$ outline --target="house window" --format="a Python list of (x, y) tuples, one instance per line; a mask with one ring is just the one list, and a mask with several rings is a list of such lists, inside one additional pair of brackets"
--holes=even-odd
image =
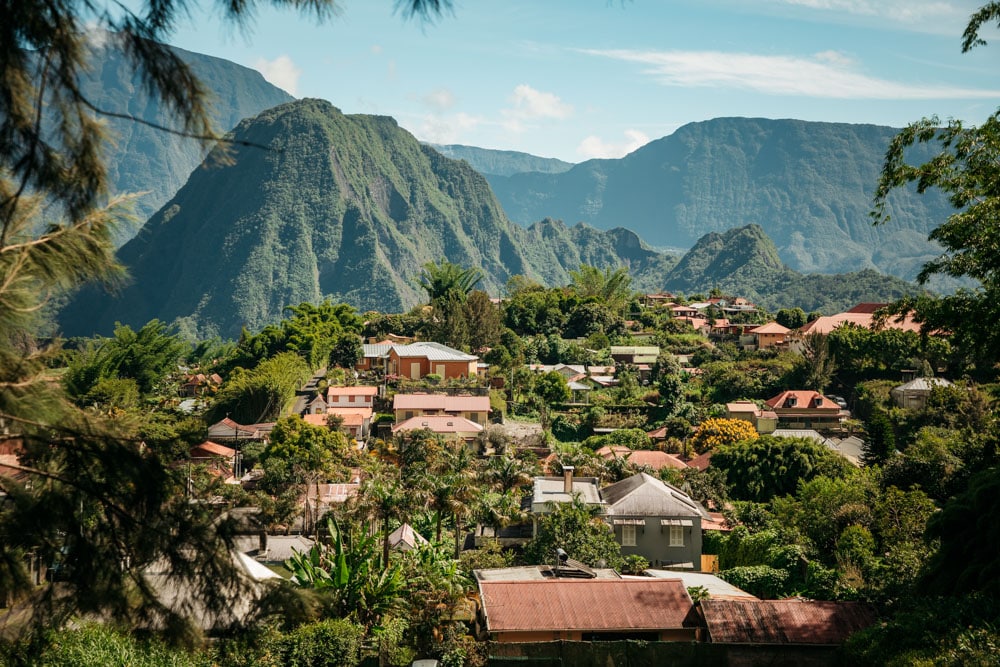
[(636, 525), (622, 525), (622, 540), (621, 542), (622, 546), (636, 546)]
[(669, 542), (669, 546), (674, 547), (684, 547), (684, 530), (683, 526), (675, 525), (670, 525)]

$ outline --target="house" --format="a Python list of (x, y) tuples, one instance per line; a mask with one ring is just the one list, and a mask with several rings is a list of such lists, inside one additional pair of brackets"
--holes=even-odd
[(306, 504), (314, 516), (320, 517), (328, 511), (341, 507), (352, 498), (357, 496), (361, 486), (359, 478), (354, 481), (347, 483), (330, 483), (310, 484), (306, 486), (304, 496), (300, 499), (300, 503)]
[(643, 306), (649, 308), (663, 306), (672, 306), (676, 297), (670, 293), (657, 293), (653, 294), (647, 294), (643, 295), (641, 302)]
[(398, 551), (409, 551), (415, 549), (421, 545), (428, 544), (427, 540), (413, 529), (408, 523), (403, 523), (388, 536), (389, 548)]
[(245, 425), (240, 424), (227, 417), (210, 426), (208, 430), (208, 440), (215, 442), (246, 441), (265, 442), (269, 439), (270, 433), (274, 426), (274, 422)]
[(753, 424), (758, 433), (765, 434), (771, 433), (778, 427), (778, 421), (777, 414), (771, 410), (764, 410), (760, 408), (752, 401), (744, 401), (731, 402), (726, 404), (726, 418), (731, 419), (739, 419), (747, 421)]
[(623, 446), (604, 446), (595, 451), (596, 455), (608, 460), (619, 459), (625, 459), (630, 463), (641, 466), (647, 466), (656, 471), (666, 468), (677, 469), (683, 469), (689, 467), (682, 460), (671, 454), (658, 450), (633, 450)]
[(433, 394), (396, 394), (393, 399), (393, 409), (397, 425), (414, 417), (435, 416), (443, 415), (453, 417), (460, 417), (484, 427), (488, 420), (491, 409), (489, 396), (484, 396)]
[(851, 634), (871, 626), (876, 619), (873, 607), (857, 602), (838, 602), (797, 599), (775, 600), (710, 599), (700, 601), (701, 611), (707, 626), (707, 640), (712, 643), (739, 644), (838, 646), (844, 643)]
[(748, 335), (752, 341), (747, 347), (760, 350), (783, 344), (791, 330), (776, 322), (773, 321), (749, 330), (748, 334), (741, 339), (741, 345)]
[(636, 640), (690, 642), (697, 638), (697, 618), (693, 611), (693, 603), (684, 585), (677, 579), (636, 578), (619, 580), (598, 578), (578, 579), (552, 578), (547, 580), (517, 581), (478, 581), (485, 630), (493, 642), (544, 642), (557, 640), (600, 641), (631, 639)]
[(698, 310), (689, 306), (681, 305), (675, 305), (670, 308), (674, 318), (693, 318), (700, 317)]
[(317, 395), (310, 401), (306, 405), (305, 415), (326, 415), (327, 403), (325, 398), (321, 395)]
[(783, 391), (776, 396), (766, 401), (766, 405), (772, 409), (777, 416), (779, 427), (795, 429), (828, 429), (838, 427), (843, 420), (849, 417), (850, 413), (826, 397), (814, 391), (799, 390)]
[(371, 409), (351, 408), (328, 408), (326, 413), (320, 414), (304, 414), (303, 421), (315, 426), (328, 427), (330, 423), (330, 417), (338, 417), (341, 421), (339, 430), (357, 441), (363, 441), (370, 432), (371, 419), (373, 414)]
[(704, 588), (712, 600), (713, 599), (758, 600), (752, 595), (712, 574), (701, 572), (675, 571), (655, 569), (651, 568), (644, 571), (644, 575), (650, 577), (672, 579), (679, 579), (686, 588)]
[(221, 385), (223, 381), (220, 375), (213, 373), (208, 375), (200, 373), (188, 375), (179, 390), (180, 397), (194, 397), (202, 395), (210, 391), (214, 391)]
[(388, 351), (386, 369), (389, 374), (402, 376), (412, 379), (419, 379), (434, 373), (444, 379), (477, 377), (478, 356), (467, 354), (442, 344), (433, 342), (419, 342), (406, 345), (391, 345)]
[(771, 434), (776, 437), (795, 438), (802, 438), (811, 440), (840, 455), (856, 466), (861, 466), (863, 452), (863, 441), (854, 435), (846, 438), (827, 437), (812, 429), (777, 429)]
[(950, 387), (954, 384), (944, 378), (930, 377), (919, 377), (892, 389), (890, 393), (898, 407), (921, 410), (926, 407), (927, 400), (934, 387)]
[(700, 504), (678, 489), (646, 473), (639, 473), (602, 489), (600, 493), (604, 506), (604, 517), (612, 526), (625, 556), (636, 554), (644, 557), (654, 566), (701, 570), (702, 519), (708, 519), (708, 513)]
[(554, 504), (572, 502), (575, 495), (579, 496), (587, 505), (596, 506), (603, 506), (597, 478), (591, 477), (574, 477), (574, 466), (564, 466), (562, 477), (535, 477), (533, 487), (530, 509), (532, 515), (533, 531), (533, 536), (537, 535), (537, 516), (551, 512)]
[[(142, 568), (141, 576), (145, 584), (164, 609), (188, 620), (193, 626), (206, 632), (224, 631), (250, 622), (259, 608), (260, 601), (266, 597), (274, 583), (282, 580), (281, 576), (246, 554), (232, 549), (220, 557), (230, 561), (225, 566), (234, 576), (225, 578), (216, 594), (221, 596), (221, 604), (214, 608), (207, 606), (202, 583), (195, 579), (182, 573), (182, 569), (174, 567), (167, 558), (162, 557)], [(147, 620), (146, 629), (162, 629), (164, 623), (169, 622), (164, 613)]]
[(377, 343), (367, 343), (362, 345), (362, 355), (355, 367), (357, 371), (362, 372), (375, 371), (384, 372), (386, 368), (386, 361), (389, 351), (393, 344), (390, 340), (385, 340)]
[[(823, 316), (809, 322), (798, 330), (800, 336), (812, 333), (828, 334), (838, 327), (844, 325), (853, 325), (869, 329), (873, 329), (875, 325), (875, 314), (877, 310), (886, 306), (888, 304), (874, 303), (861, 303), (847, 311), (830, 316)], [(910, 314), (903, 318), (888, 318), (881, 324), (885, 328), (916, 332), (920, 332), (920, 324), (914, 321)]]
[(378, 387), (372, 386), (358, 385), (360, 386), (329, 386), (327, 389), (325, 402), (328, 408), (363, 408), (372, 409), (374, 397), (378, 394)]
[(402, 435), (409, 431), (422, 430), (427, 430), (440, 435), (447, 439), (455, 439), (470, 442), (474, 441), (483, 430), (484, 426), (460, 416), (444, 415), (423, 415), (409, 418), (393, 426), (391, 430), (393, 435)]
[(238, 456), (237, 450), (211, 441), (206, 441), (188, 450), (192, 461), (207, 464), (210, 469), (227, 476), (237, 476), (241, 471), (237, 470)]
[(654, 364), (657, 360), (661, 349), (657, 346), (610, 346), (610, 354), (613, 360), (618, 364), (626, 364), (636, 366), (643, 364)]
[(302, 535), (285, 535), (269, 534), (263, 530), (255, 535), (239, 535), (234, 538), (234, 545), (237, 550), (259, 562), (278, 565), (282, 564), (295, 553), (308, 554), (315, 542), (311, 539)]

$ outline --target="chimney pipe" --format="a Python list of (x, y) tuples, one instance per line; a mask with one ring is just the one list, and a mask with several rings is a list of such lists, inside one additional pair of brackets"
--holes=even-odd
[(571, 494), (573, 489), (573, 484), (574, 466), (563, 466), (564, 488), (564, 493)]

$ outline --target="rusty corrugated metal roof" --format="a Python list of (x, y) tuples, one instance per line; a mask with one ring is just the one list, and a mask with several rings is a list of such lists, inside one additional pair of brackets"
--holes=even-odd
[(651, 579), (616, 580), (610, 579), (522, 581), (478, 581), (488, 632), (529, 631), (612, 631), (680, 629), (691, 625), (686, 622), (694, 606), (686, 589), (679, 579)]
[(708, 629), (709, 641), (716, 643), (762, 644), (802, 644), (841, 645), (849, 635), (871, 625), (875, 619), (874, 609), (864, 603), (801, 600), (797, 599), (748, 601), (744, 600), (723, 600), (707, 599), (700, 603)]

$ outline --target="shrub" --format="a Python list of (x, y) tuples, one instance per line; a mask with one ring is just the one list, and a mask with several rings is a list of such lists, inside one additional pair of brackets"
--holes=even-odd
[(301, 626), (287, 635), (283, 647), (284, 664), (290, 667), (339, 667), (359, 664), (361, 644), (364, 636), (364, 628), (345, 619), (332, 619)]
[(701, 423), (690, 440), (690, 444), (700, 453), (713, 450), (723, 445), (733, 444), (737, 442), (757, 439), (759, 435), (753, 425), (748, 421), (738, 419), (710, 418)]

